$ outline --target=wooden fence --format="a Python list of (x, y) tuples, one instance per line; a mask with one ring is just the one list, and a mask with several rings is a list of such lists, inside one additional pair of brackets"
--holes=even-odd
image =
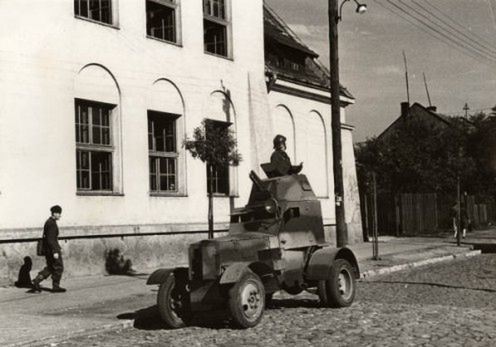
[[(378, 230), (380, 235), (413, 236), (432, 234), (440, 232), (452, 230), (452, 225), (453, 207), (454, 203), (452, 198), (438, 195), (434, 193), (404, 193), (395, 195), (391, 194), (379, 194), (377, 198), (377, 220)], [(496, 207), (491, 203), (476, 203), (474, 196), (467, 196), (467, 212), (474, 229), (486, 227), (490, 223), (496, 222)], [(374, 211), (373, 200), (372, 195), (364, 195), (362, 198), (362, 222), (364, 229), (364, 240), (368, 235), (372, 235), (372, 231)]]

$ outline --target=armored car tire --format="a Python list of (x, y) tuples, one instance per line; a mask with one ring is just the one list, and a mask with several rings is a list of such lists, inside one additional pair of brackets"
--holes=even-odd
[(187, 293), (185, 289), (185, 283), (177, 283), (174, 274), (170, 274), (164, 282), (160, 284), (157, 299), (157, 303), (161, 318), (165, 323), (168, 328), (175, 329), (183, 327), (189, 322), (190, 314), (187, 310), (186, 306), (188, 298), (187, 297)]
[(239, 328), (248, 328), (256, 326), (260, 321), (263, 315), (265, 307), (265, 291), (263, 283), (257, 275), (251, 271), (244, 274), (237, 283), (236, 283), (230, 288), (229, 293), (228, 306), (235, 326)]
[(319, 281), (318, 286), (318, 292), (320, 300), (323, 306), (336, 308), (343, 307), (347, 307), (351, 305), (354, 299), (356, 292), (356, 288), (355, 271), (352, 265), (345, 259), (336, 259), (331, 269), (329, 280)]

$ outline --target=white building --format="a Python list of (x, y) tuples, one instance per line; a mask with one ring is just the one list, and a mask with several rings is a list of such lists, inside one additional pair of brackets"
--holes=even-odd
[[(205, 236), (207, 216), (207, 176), (204, 164), (188, 155), (181, 143), (204, 118), (228, 122), (235, 133), (243, 160), (239, 166), (217, 174), (214, 213), (217, 230), (227, 229), (230, 208), (246, 204), (251, 184), (247, 173), (252, 169), (258, 170), (259, 163), (269, 161), (274, 133), (282, 132), (288, 135), (293, 161), (304, 161), (304, 169), (321, 200), (326, 224), (334, 224), (330, 119), (329, 94), (322, 88), (281, 78), (276, 80), (272, 91), (267, 94), (264, 52), (264, 1), (203, 0), (153, 0), (74, 0), (0, 1), (0, 242), (0, 279), (14, 279), (25, 255), (33, 257), (35, 270), (43, 265), (43, 259), (35, 256), (35, 239), (39, 237), (50, 206), (60, 204), (63, 208), (63, 218), (59, 223), (68, 274), (77, 275), (103, 271), (104, 251), (116, 246), (140, 268), (185, 261), (185, 245)], [(350, 240), (357, 241), (361, 234), (355, 171), (350, 127), (345, 125), (343, 133), (347, 200)], [(352, 97), (343, 95), (343, 104), (353, 103)]]

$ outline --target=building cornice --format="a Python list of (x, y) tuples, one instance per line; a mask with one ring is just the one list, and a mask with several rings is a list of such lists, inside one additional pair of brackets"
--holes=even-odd
[[(330, 92), (325, 90), (324, 88), (317, 88), (304, 85), (280, 79), (277, 79), (276, 83), (272, 85), (270, 91), (274, 91), (291, 95), (320, 102), (325, 103), (330, 105), (331, 101)], [(355, 103), (355, 100), (342, 95), (340, 95), (341, 106), (344, 107)]]

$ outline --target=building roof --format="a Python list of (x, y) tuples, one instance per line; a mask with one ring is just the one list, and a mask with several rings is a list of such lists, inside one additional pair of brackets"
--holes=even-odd
[[(416, 102), (413, 105), (409, 106), (407, 113), (405, 115), (401, 115), (390, 124), (377, 138), (382, 138), (392, 131), (401, 120), (412, 117), (420, 115), (426, 115), (430, 117), (430, 119), (438, 123), (443, 126), (452, 126), (455, 118), (441, 113), (437, 112), (435, 107), (426, 107)], [(468, 125), (473, 125), (473, 123), (466, 119), (462, 117), (456, 117), (456, 119), (462, 119), (468, 123)]]
[[(267, 4), (264, 3), (264, 31), (266, 50), (265, 55), (266, 73), (276, 73), (278, 78), (328, 91), (330, 87), (330, 72), (318, 59), (318, 54), (308, 47)], [(302, 68), (298, 70), (289, 68), (281, 64), (274, 62), (273, 58), (275, 55), (277, 59), (283, 60), (288, 59), (299, 63)], [(345, 87), (341, 86), (340, 94), (354, 100), (353, 96)]]

